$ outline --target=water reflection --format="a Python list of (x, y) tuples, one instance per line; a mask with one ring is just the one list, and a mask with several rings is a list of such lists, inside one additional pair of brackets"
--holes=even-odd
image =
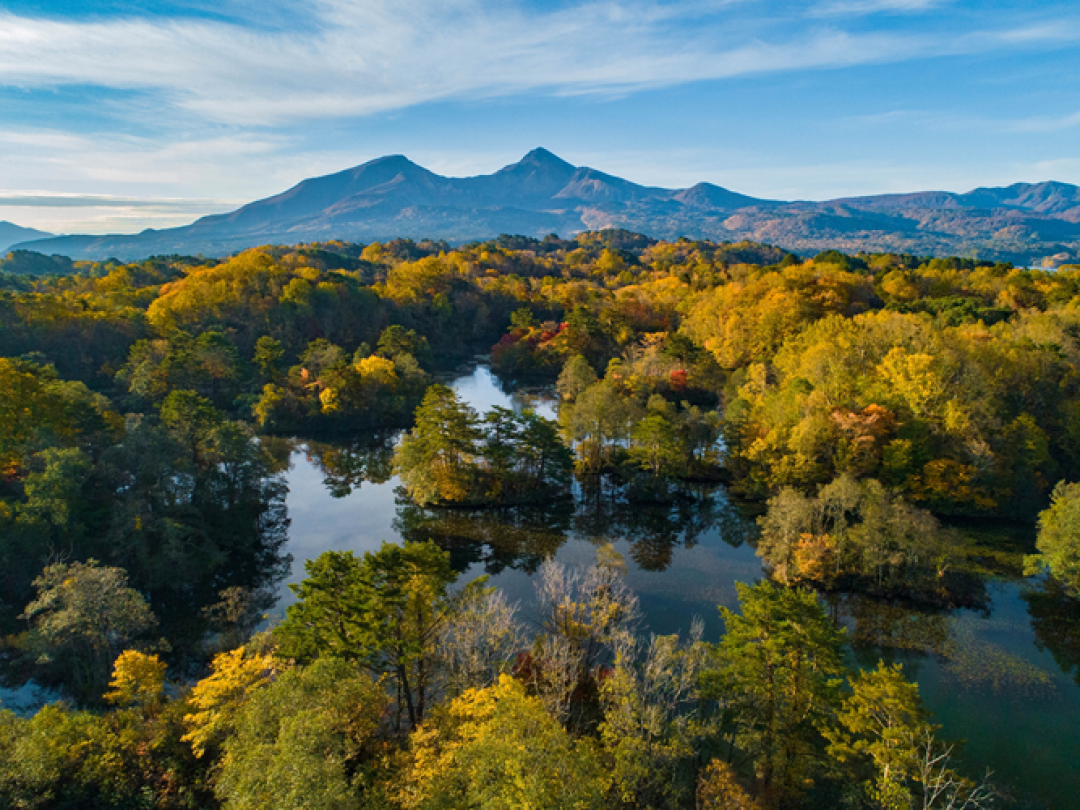
[(426, 509), (404, 499), (399, 499), (394, 527), (403, 540), (410, 541), (432, 540), (451, 554), (452, 562), (457, 571), (463, 572), (480, 565), (486, 574), (498, 575), (508, 568), (532, 573), (548, 558), (554, 556), (566, 541), (573, 522), (573, 506), (563, 502), (547, 505), (494, 510)]
[(1049, 651), (1062, 672), (1072, 676), (1080, 685), (1080, 600), (1070, 597), (1057, 581), (1049, 578), (1044, 578), (1028, 585), (1021, 596), (1027, 604), (1036, 644), (1039, 650)]
[(640, 571), (663, 572), (671, 566), (676, 550), (694, 548), (705, 534), (713, 532), (734, 548), (743, 545), (754, 527), (720, 492), (699, 488), (690, 496), (669, 504), (631, 504), (592, 491), (598, 487), (579, 487), (575, 498), (546, 504), (494, 509), (465, 509), (425, 508), (399, 496), (394, 528), (403, 540), (432, 540), (449, 552), (459, 572), (480, 564), (486, 573), (496, 575), (508, 568), (533, 573), (544, 560), (554, 555), (571, 536), (598, 545), (611, 542), (626, 542), (629, 556)]
[(323, 475), (323, 483), (332, 498), (345, 498), (365, 482), (383, 485), (393, 477), (393, 456), (398, 433), (394, 431), (384, 431), (353, 438), (349, 442), (334, 444), (324, 442), (306, 441), (299, 448)]

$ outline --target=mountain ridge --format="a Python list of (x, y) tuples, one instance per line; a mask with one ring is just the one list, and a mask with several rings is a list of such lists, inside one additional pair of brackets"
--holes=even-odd
[(839, 198), (820, 202), (771, 200), (748, 196), (704, 181), (682, 190), (645, 186), (589, 167), (573, 165), (544, 148), (536, 148), (516, 162), (487, 175), (459, 178), (438, 175), (401, 155), (388, 155), (336, 173), (305, 179), (279, 194), (246, 204), (231, 212), (203, 217), (186, 226), (127, 235), (50, 237), (21, 242), (14, 247), (82, 259), (140, 259), (152, 254), (187, 253), (219, 256), (266, 243), (290, 244), (335, 239), (364, 242), (402, 237), (443, 239), (455, 243), (495, 237), (504, 232), (538, 237), (554, 231), (566, 236), (588, 229), (623, 228), (658, 238), (705, 238), (720, 241), (761, 241), (806, 254), (828, 249), (907, 252), (922, 255), (969, 255), (1027, 263), (1080, 261), (1080, 187), (1055, 181), (977, 188), (965, 193), (932, 191)]
[(0, 222), (0, 255), (4, 254), (14, 246), (31, 239), (35, 240), (53, 237), (53, 234), (33, 228), (23, 227), (5, 220)]

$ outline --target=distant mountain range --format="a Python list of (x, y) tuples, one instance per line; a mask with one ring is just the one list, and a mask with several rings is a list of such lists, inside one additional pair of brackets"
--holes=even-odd
[(540, 237), (553, 232), (565, 237), (584, 230), (623, 228), (658, 238), (691, 237), (722, 241), (755, 240), (809, 255), (831, 247), (845, 251), (892, 251), (928, 255), (964, 255), (1029, 264), (1080, 261), (1080, 187), (1061, 183), (1018, 184), (1004, 188), (982, 188), (963, 194), (936, 191), (838, 199), (825, 202), (786, 202), (753, 198), (707, 183), (676, 190), (644, 186), (585, 167), (575, 167), (545, 149), (535, 149), (518, 162), (489, 175), (461, 178), (439, 176), (400, 156), (387, 156), (339, 173), (306, 180), (281, 194), (246, 205), (231, 213), (204, 217), (188, 226), (124, 236), (68, 236), (23, 241), (18, 248), (85, 259), (135, 260), (158, 254), (199, 254), (221, 256), (266, 243), (289, 244), (336, 239), (365, 242), (403, 237), (443, 239), (455, 243), (493, 237), (503, 233)]
[(7, 221), (0, 221), (0, 254), (6, 253), (13, 245), (30, 240), (37, 240), (51, 237), (52, 234), (34, 229), (19, 226)]

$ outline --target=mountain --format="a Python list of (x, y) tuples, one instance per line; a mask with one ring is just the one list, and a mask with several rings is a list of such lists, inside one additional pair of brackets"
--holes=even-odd
[(29, 240), (36, 240), (51, 237), (49, 233), (31, 228), (22, 227), (7, 221), (0, 221), (0, 255), (4, 254), (14, 245)]
[(623, 228), (662, 238), (692, 237), (724, 241), (757, 240), (807, 254), (833, 248), (848, 251), (893, 251), (927, 255), (970, 255), (1025, 264), (1080, 261), (1080, 187), (1053, 182), (978, 189), (962, 194), (940, 191), (844, 198), (822, 202), (765, 200), (747, 196), (704, 182), (682, 190), (645, 186), (586, 167), (576, 167), (544, 149), (535, 149), (518, 162), (489, 175), (455, 178), (440, 176), (399, 155), (383, 157), (341, 172), (305, 180), (281, 194), (251, 203), (229, 213), (204, 217), (188, 226), (124, 236), (65, 236), (21, 242), (19, 248), (83, 259), (140, 259), (155, 254), (227, 255), (248, 247), (270, 243), (288, 244), (335, 239), (363, 242), (401, 237), (442, 239), (457, 243), (509, 233), (538, 237), (554, 232), (567, 237), (584, 230)]

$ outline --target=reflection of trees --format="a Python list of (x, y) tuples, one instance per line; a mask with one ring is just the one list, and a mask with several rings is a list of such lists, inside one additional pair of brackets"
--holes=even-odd
[(1060, 668), (1071, 675), (1080, 683), (1080, 601), (1069, 596), (1059, 581), (1048, 577), (1030, 585), (1021, 596), (1028, 604), (1028, 610), (1039, 650), (1049, 650)]
[(745, 541), (754, 526), (721, 496), (712, 497), (704, 489), (699, 497), (682, 499), (670, 504), (630, 504), (600, 489), (585, 489), (574, 500), (510, 508), (480, 510), (423, 508), (404, 498), (400, 499), (394, 528), (407, 540), (431, 539), (452, 554), (458, 570), (481, 562), (489, 573), (497, 573), (508, 567), (531, 572), (561, 547), (570, 532), (596, 543), (624, 540), (631, 545), (631, 556), (642, 570), (664, 571), (671, 563), (676, 548), (693, 548), (705, 533), (720, 528), (724, 540), (735, 547)]
[(365, 435), (347, 444), (307, 441), (301, 445), (309, 462), (313, 463), (323, 474), (325, 485), (333, 498), (343, 498), (366, 482), (381, 484), (389, 480), (393, 474), (393, 457), (396, 432), (385, 431)]
[(533, 572), (565, 543), (572, 520), (572, 503), (558, 502), (548, 505), (482, 510), (427, 508), (418, 506), (410, 500), (402, 498), (399, 502), (394, 527), (406, 541), (432, 540), (451, 554), (452, 564), (460, 572), (475, 564), (483, 564), (487, 573), (496, 574), (507, 568)]
[(670, 565), (676, 547), (693, 548), (706, 532), (719, 528), (724, 541), (737, 548), (751, 536), (753, 525), (742, 516), (728, 500), (711, 488), (703, 487), (685, 491), (683, 496), (669, 503), (628, 503), (617, 497), (617, 490), (606, 490), (599, 476), (582, 489), (575, 515), (574, 525), (577, 532), (595, 541), (626, 540), (631, 546), (631, 556), (642, 570), (663, 571)]
[(869, 595), (848, 593), (830, 593), (825, 598), (834, 619), (848, 627), (850, 639), (856, 653), (867, 659), (864, 663), (873, 665), (879, 657), (890, 658), (893, 653), (899, 652), (944, 655), (949, 641), (949, 616), (946, 611), (929, 609), (901, 601), (880, 599)]

